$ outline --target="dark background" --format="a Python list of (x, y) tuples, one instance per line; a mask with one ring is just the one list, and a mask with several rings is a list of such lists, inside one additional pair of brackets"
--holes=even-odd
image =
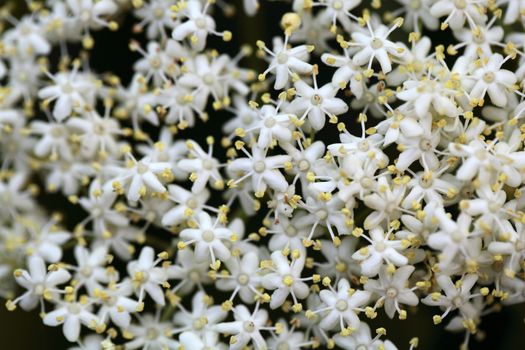
[[(463, 338), (463, 333), (457, 334), (444, 331), (444, 325), (433, 326), (432, 315), (439, 311), (420, 304), (415, 310), (409, 310), (409, 316), (406, 321), (390, 320), (380, 310), (378, 318), (370, 323), (371, 328), (384, 327), (388, 330), (387, 338), (391, 340), (401, 349), (409, 349), (408, 341), (413, 337), (419, 337), (420, 341), (419, 349), (430, 350), (457, 349)], [(279, 24), (281, 16), (288, 8), (281, 3), (264, 1), (257, 16), (253, 18), (246, 17), (240, 6), (234, 18), (225, 18), (220, 10), (216, 10), (217, 26), (218, 30), (230, 30), (235, 35), (230, 43), (224, 43), (218, 39), (212, 39), (209, 46), (217, 48), (221, 52), (226, 52), (235, 55), (241, 44), (249, 44), (254, 46), (256, 40), (261, 39), (268, 43), (274, 35), (281, 35)], [(10, 313), (0, 305), (0, 350), (7, 349), (67, 349), (69, 345), (62, 334), (61, 327), (52, 328), (44, 326), (36, 312), (27, 313), (19, 309)], [(143, 43), (147, 43), (141, 36), (131, 33), (131, 26), (135, 19), (131, 16), (121, 19), (121, 30), (115, 33), (105, 30), (94, 33), (95, 47), (91, 54), (91, 67), (96, 73), (111, 72), (117, 74), (126, 84), (132, 75), (132, 64), (140, 56), (128, 50), (129, 39), (133, 37)], [(488, 350), (525, 349), (524, 323), (525, 305), (504, 308), (502, 312), (491, 314), (484, 318), (478, 335), (485, 338), (483, 342), (479, 342), (474, 339), (470, 342), (470, 350)], [(64, 212), (67, 224), (72, 226), (78, 221), (81, 214), (64, 200), (54, 197), (42, 197), (42, 205), (51, 210), (58, 209)], [(225, 116), (219, 113), (206, 124), (206, 130), (220, 130), (220, 126), (224, 121)], [(242, 61), (243, 65), (261, 71), (265, 65), (259, 59), (249, 58)], [(321, 138), (334, 141), (338, 137), (334, 126), (329, 123)], [(434, 42), (450, 42), (451, 38), (450, 31), (431, 35)], [(195, 131), (187, 131), (182, 137), (191, 137), (202, 141), (208, 135), (201, 132), (198, 136)], [(23, 0), (12, 0), (17, 9), (12, 12), (19, 15), (24, 11)], [(330, 78), (322, 75), (327, 69), (321, 68), (321, 80)], [(195, 130), (200, 130), (204, 126), (199, 120)], [(242, 1), (227, 1), (239, 5)], [(78, 51), (78, 47), (71, 47), (73, 52)], [(0, 0), (2, 5), (10, 1)]]

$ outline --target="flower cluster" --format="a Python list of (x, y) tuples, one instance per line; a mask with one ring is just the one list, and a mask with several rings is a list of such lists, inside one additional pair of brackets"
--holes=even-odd
[[(59, 328), (76, 349), (245, 349), (378, 349), (417, 348), (419, 339), (396, 345), (385, 338), (386, 328), (371, 330), (366, 321), (384, 315), (404, 321), (419, 303), (434, 307), (434, 324), (446, 323), (447, 330), (465, 333), (464, 348), (478, 331), (483, 316), (506, 305), (525, 302), (525, 84), (525, 3), (520, 0), (372, 0), (287, 0), (289, 12), (279, 15), (281, 35), (247, 44), (232, 55), (219, 52), (233, 36), (216, 18), (234, 15), (235, 6), (219, 0), (27, 0), (28, 14), (16, 19), (7, 7), (0, 11), (4, 30), (0, 37), (0, 295), (9, 311), (38, 309), (45, 325)], [(139, 57), (129, 78), (90, 69), (90, 52), (97, 47), (96, 30), (118, 31), (126, 17), (135, 21), (128, 49)], [(244, 12), (253, 17), (265, 1), (244, 0)], [(259, 73), (243, 64), (253, 54), (264, 67)], [(66, 198), (67, 208), (53, 207), (54, 198)], [(193, 129), (204, 130), (204, 137), (183, 137)], [(68, 214), (81, 211), (82, 218), (72, 224)], [(449, 45), (440, 42), (440, 31), (450, 36)]]

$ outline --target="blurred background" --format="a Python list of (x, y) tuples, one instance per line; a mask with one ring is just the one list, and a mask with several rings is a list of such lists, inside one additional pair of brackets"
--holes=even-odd
[[(226, 1), (239, 7), (234, 17), (227, 18), (222, 11), (215, 11), (219, 30), (229, 30), (234, 34), (232, 42), (225, 43), (217, 39), (211, 39), (209, 46), (234, 56), (243, 44), (255, 45), (256, 40), (262, 40), (269, 44), (273, 36), (282, 34), (279, 24), (281, 16), (290, 8), (281, 2), (265, 1), (257, 16), (251, 18), (246, 16), (242, 10), (242, 0)], [(419, 337), (420, 341), (419, 349), (428, 350), (457, 349), (463, 340), (464, 334), (457, 334), (444, 331), (444, 325), (433, 326), (432, 317), (438, 311), (420, 304), (416, 309), (410, 310), (407, 321), (391, 320), (383, 316), (384, 312), (379, 312), (379, 317), (371, 322), (372, 329), (384, 326), (387, 330), (387, 338), (391, 340), (401, 349), (408, 349), (408, 342), (413, 337)], [(14, 312), (7, 312), (2, 301), (0, 308), (0, 350), (15, 349), (25, 350), (29, 349), (56, 350), (68, 349), (71, 345), (64, 339), (60, 327), (54, 328), (47, 327), (42, 324), (37, 312), (28, 313), (19, 309)], [(129, 81), (132, 75), (132, 64), (139, 56), (128, 49), (129, 39), (134, 38), (144, 45), (147, 41), (140, 34), (132, 33), (132, 26), (135, 20), (132, 15), (120, 18), (121, 28), (117, 33), (104, 30), (94, 33), (95, 46), (91, 53), (91, 68), (98, 73), (112, 72), (119, 76), (125, 84)], [(470, 350), (507, 350), (525, 349), (525, 305), (506, 307), (500, 312), (491, 314), (484, 318), (479, 332), (470, 343)], [(60, 210), (65, 214), (67, 224), (72, 228), (83, 214), (76, 208), (72, 208), (69, 202), (59, 196), (45, 196), (40, 198), (42, 205), (51, 211)], [(26, 10), (25, 0), (0, 0), (0, 5), (12, 4), (12, 14), (19, 18)], [(206, 130), (219, 130), (228, 115), (217, 112), (205, 126)], [(201, 142), (209, 133), (202, 133), (203, 125), (200, 121), (196, 128), (181, 133), (180, 137), (191, 137)], [(338, 137), (338, 133), (333, 125), (328, 123), (320, 138), (334, 142)], [(246, 58), (241, 64), (259, 71), (264, 70), (264, 62), (255, 58)], [(451, 40), (450, 33), (444, 32), (430, 35), (436, 42), (447, 43)], [(328, 80), (326, 73), (333, 70), (321, 67), (321, 82)], [(79, 52), (79, 47), (71, 46), (71, 53)], [(384, 0), (386, 4), (393, 5), (394, 0)]]

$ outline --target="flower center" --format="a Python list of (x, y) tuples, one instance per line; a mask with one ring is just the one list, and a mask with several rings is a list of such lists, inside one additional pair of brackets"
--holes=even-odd
[(255, 329), (255, 325), (253, 321), (246, 321), (243, 323), (243, 327), (245, 331), (250, 333), (254, 331)]
[(356, 349), (357, 350), (368, 350), (368, 346), (366, 345), (361, 344), (357, 346)]
[(85, 22), (89, 21), (89, 20), (91, 17), (90, 11), (88, 10), (84, 10), (83, 12), (82, 10), (81, 17), (80, 15), (81, 20)]
[(452, 300), (452, 304), (457, 307), (459, 307), (464, 304), (463, 299), (462, 297), (458, 295), (459, 296), (454, 297)]
[(373, 181), (368, 177), (363, 177), (360, 181), (360, 183), (363, 188), (368, 188), (372, 187)]
[(366, 92), (364, 96), (364, 100), (368, 103), (370, 103), (374, 102), (375, 98), (375, 96), (370, 92)]
[(87, 278), (91, 276), (93, 272), (93, 269), (89, 266), (84, 266), (80, 271), (80, 272), (83, 276)]
[(103, 122), (96, 122), (93, 127), (94, 133), (98, 135), (101, 135), (105, 133), (105, 126)]
[(466, 8), (467, 7), (467, 3), (466, 0), (454, 0), (454, 4), (456, 8), (462, 10)]
[(489, 202), (488, 208), (491, 212), (496, 213), (500, 210), (501, 206), (496, 202), (491, 202), (490, 204)]
[(214, 167), (214, 161), (211, 159), (204, 159), (202, 163), (204, 169), (207, 170), (212, 170)]
[(213, 84), (215, 80), (213, 74), (211, 73), (207, 73), (203, 76), (203, 80), (206, 85), (210, 85)]
[(338, 311), (342, 312), (348, 309), (348, 304), (346, 300), (341, 299), (336, 302), (335, 306)]
[(197, 201), (194, 199), (193, 198), (189, 199), (186, 203), (187, 207), (189, 207), (191, 209), (195, 209), (197, 206)]
[(495, 74), (492, 72), (486, 72), (485, 74), (484, 72), (483, 79), (484, 81), (489, 84), (493, 82), (494, 82), (495, 78)]
[(277, 55), (277, 59), (278, 63), (283, 64), (285, 64), (288, 60), (288, 55), (286, 53), (282, 52)]
[(459, 243), (463, 241), (464, 235), (459, 231), (454, 231), (451, 235), (452, 240), (456, 243)]
[(62, 127), (58, 126), (52, 128), (51, 133), (54, 138), (59, 138), (63, 136), (63, 131)]
[(164, 9), (160, 6), (156, 8), (154, 12), (154, 17), (157, 19), (162, 19), (164, 15)]
[(430, 151), (432, 149), (432, 145), (430, 141), (431, 140), (426, 139), (422, 139), (419, 144), (421, 150), (424, 151)]
[(150, 59), (150, 63), (151, 67), (155, 69), (159, 69), (161, 66), (161, 61), (159, 57), (157, 56), (154, 57)]
[(254, 165), (254, 169), (257, 173), (261, 173), (264, 172), (266, 167), (264, 162), (262, 161), (256, 161)]
[(337, 272), (342, 273), (346, 272), (348, 268), (347, 264), (344, 262), (338, 262), (335, 267)]
[(299, 162), (299, 168), (301, 171), (305, 171), (309, 169), (310, 168), (310, 164), (308, 160), (307, 160), (304, 159)]
[(322, 209), (316, 212), (317, 217), (321, 220), (325, 220), (328, 216), (328, 214), (326, 210)]
[(373, 38), (372, 41), (371, 45), (373, 49), (379, 49), (383, 47), (383, 41), (379, 38)]
[(197, 283), (201, 280), (199, 271), (195, 270), (193, 270), (188, 273), (189, 278), (192, 282)]
[(369, 150), (370, 146), (368, 142), (368, 141), (364, 140), (366, 141), (359, 142), (358, 146), (359, 150), (363, 152), (367, 152)]
[(264, 121), (264, 126), (267, 128), (271, 128), (276, 125), (276, 120), (272, 117), (267, 117)]
[(159, 332), (154, 328), (149, 328), (146, 333), (146, 337), (150, 340), (154, 340), (155, 339), (159, 336)]
[(481, 149), (479, 150), (478, 150), (474, 153), (476, 157), (477, 158), (479, 159), (477, 160), (485, 160), (487, 157), (487, 152), (485, 150)]
[(412, 0), (410, 3), (410, 8), (413, 10), (419, 10), (421, 7), (421, 0)]
[(208, 243), (214, 240), (215, 237), (213, 231), (211, 230), (205, 230), (202, 234), (202, 239), (206, 242)]
[(343, 4), (342, 1), (341, 1), (337, 0), (339, 1), (334, 1), (332, 5), (332, 8), (337, 11), (342, 9), (343, 8)]
[(473, 39), (475, 43), (479, 44), (483, 44), (485, 41), (485, 36), (482, 30), (479, 30), (479, 31), (473, 34)]
[(289, 237), (295, 237), (297, 233), (298, 232), (296, 228), (291, 225), (289, 225), (284, 232)]
[(291, 287), (294, 281), (294, 278), (290, 275), (285, 275), (283, 278), (283, 284), (288, 287)]
[(395, 298), (397, 296), (398, 292), (396, 288), (392, 287), (390, 288), (386, 291), (386, 293), (387, 297), (391, 298)]
[(323, 99), (320, 95), (316, 94), (315, 94), (311, 97), (311, 101), (312, 105), (317, 106), (321, 105)]
[(237, 280), (239, 284), (244, 286), (248, 284), (250, 277), (246, 274), (243, 273), (238, 276)]
[(386, 247), (386, 244), (383, 242), (379, 242), (375, 244), (375, 249), (377, 252), (381, 252), (385, 251)]
[(432, 186), (433, 180), (432, 176), (428, 176), (424, 175), (420, 178), (420, 183), (421, 187), (426, 188), (428, 188)]
[(147, 172), (148, 171), (148, 167), (142, 163), (138, 163), (137, 166), (137, 170), (139, 174), (143, 174)]
[(21, 34), (25, 36), (31, 34), (32, 31), (30, 26), (26, 25), (22, 25), (20, 30)]
[(80, 313), (81, 309), (78, 304), (71, 304), (69, 305), (68, 305), (67, 309), (70, 314), (72, 314), (76, 315)]
[(251, 124), (253, 120), (253, 119), (252, 115), (248, 114), (245, 115), (241, 118), (243, 123), (247, 125)]
[(286, 342), (282, 342), (277, 345), (276, 350), (290, 350), (290, 347), (288, 343)]
[(197, 27), (197, 28), (201, 29), (204, 29), (206, 26), (206, 21), (203, 17), (199, 17), (201, 18), (196, 19), (195, 23)]
[(206, 323), (200, 318), (198, 319), (193, 321), (192, 325), (193, 329), (198, 331), (203, 329)]
[(73, 91), (74, 90), (71, 84), (69, 83), (64, 83), (66, 84), (62, 85), (61, 89), (63, 93), (67, 94), (71, 94)]
[(36, 284), (34, 288), (34, 294), (40, 296), (44, 294), (45, 290), (45, 288), (43, 284), (39, 283), (40, 284)]

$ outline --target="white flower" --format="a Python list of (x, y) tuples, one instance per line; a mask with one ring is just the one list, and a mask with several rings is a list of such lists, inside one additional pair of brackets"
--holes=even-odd
[(87, 290), (91, 293), (96, 289), (102, 289), (102, 283), (108, 283), (110, 280), (110, 276), (105, 267), (108, 257), (108, 249), (104, 246), (100, 246), (94, 249), (90, 252), (87, 248), (80, 246), (76, 246), (74, 250), (75, 259), (78, 265), (73, 268), (76, 270), (75, 279), (79, 283), (74, 286), (78, 288), (85, 286)]
[(373, 338), (372, 339), (370, 328), (367, 324), (361, 323), (360, 327), (354, 333), (349, 336), (343, 336), (339, 334), (334, 337), (334, 341), (339, 347), (347, 349), (353, 349), (360, 350), (359, 347), (362, 347), (363, 349), (384, 350), (397, 350), (397, 348), (391, 341), (387, 340), (383, 341), (379, 340), (380, 334)]
[(212, 282), (208, 275), (209, 265), (207, 261), (201, 261), (197, 260), (193, 251), (189, 249), (185, 249), (178, 252), (175, 263), (168, 271), (170, 279), (180, 280), (171, 290), (172, 293), (176, 293), (181, 295), (185, 295), (191, 292), (196, 286), (202, 288), (203, 285), (209, 284)]
[(147, 156), (138, 161), (129, 153), (129, 168), (122, 169), (121, 174), (114, 179), (107, 182), (104, 186), (104, 191), (111, 191), (111, 189), (119, 190), (126, 186), (127, 188), (126, 193), (127, 199), (131, 202), (137, 202), (141, 197), (146, 195), (148, 189), (158, 193), (165, 193), (167, 190), (157, 176), (159, 174), (165, 176), (167, 171), (171, 175), (170, 169), (171, 165), (166, 162), (152, 162)]
[(400, 136), (398, 142), (398, 148), (401, 152), (395, 167), (401, 171), (406, 170), (414, 161), (419, 160), (420, 164), (426, 169), (431, 170), (436, 170), (439, 166), (439, 160), (436, 154), (436, 149), (440, 140), (440, 136), (439, 129), (432, 130), (432, 120), (429, 118), (426, 118), (420, 121), (422, 133), (415, 137), (408, 137)]
[(208, 182), (213, 186), (219, 189), (223, 187), (224, 185), (219, 169), (221, 165), (217, 159), (213, 157), (213, 138), (208, 139), (208, 150), (206, 153), (196, 142), (189, 140), (186, 144), (190, 154), (190, 158), (182, 159), (176, 165), (184, 171), (190, 173), (190, 179), (193, 183), (191, 190), (194, 193), (202, 192)]
[(332, 83), (339, 88), (344, 89), (350, 81), (349, 88), (358, 99), (362, 98), (364, 92), (365, 82), (365, 78), (360, 67), (354, 64), (349, 52), (345, 48), (344, 52), (344, 56), (336, 55), (325, 53), (320, 57), (322, 61), (329, 66), (336, 67), (338, 68), (332, 77)]
[(231, 300), (238, 294), (241, 300), (245, 303), (251, 304), (255, 302), (255, 296), (261, 296), (261, 294), (258, 290), (261, 286), (261, 276), (258, 275), (259, 269), (259, 259), (256, 252), (247, 252), (242, 258), (232, 257), (224, 262), (229, 273), (226, 277), (221, 274), (216, 275), (218, 279), (216, 283), (217, 289), (225, 291), (232, 291)]
[(298, 299), (305, 299), (309, 293), (308, 285), (304, 281), (312, 278), (301, 278), (301, 274), (304, 267), (305, 260), (304, 256), (292, 257), (292, 261), (289, 261), (282, 251), (276, 251), (271, 254), (272, 268), (273, 271), (263, 276), (262, 283), (265, 289), (273, 290), (270, 302), (270, 308), (275, 309), (283, 304), (287, 297), (291, 294), (294, 305), (299, 305)]
[(368, 280), (364, 286), (366, 290), (380, 296), (375, 305), (384, 302), (385, 311), (390, 318), (394, 317), (396, 310), (401, 315), (402, 311), (400, 308), (400, 304), (415, 306), (419, 303), (419, 299), (413, 291), (416, 287), (412, 288), (408, 288), (408, 279), (415, 269), (413, 266), (403, 266), (398, 269), (392, 274), (383, 267), (379, 273), (379, 280)]
[(203, 9), (201, 1), (197, 0), (190, 0), (185, 3), (181, 3), (181, 12), (183, 16), (187, 17), (188, 20), (181, 24), (176, 26), (172, 33), (172, 37), (176, 40), (181, 41), (190, 36), (190, 43), (195, 50), (196, 51), (201, 51), (205, 48), (207, 37), (209, 33), (221, 36), (225, 33), (220, 33), (215, 30), (216, 25), (214, 19), (210, 16), (206, 14), (211, 2), (207, 0)]
[(53, 326), (63, 325), (63, 333), (67, 340), (71, 342), (77, 341), (79, 337), (81, 325), (92, 328), (97, 326), (99, 322), (97, 317), (90, 311), (91, 307), (89, 304), (78, 302), (60, 302), (53, 311), (46, 313), (43, 319), (44, 325)]
[(288, 108), (300, 116), (300, 121), (306, 117), (314, 130), (318, 130), (322, 129), (325, 123), (325, 117), (333, 118), (335, 116), (340, 115), (348, 111), (348, 105), (342, 100), (334, 96), (338, 93), (338, 89), (329, 83), (319, 88), (317, 85), (317, 80), (314, 74), (313, 82), (315, 87), (310, 86), (300, 79), (294, 85), (297, 95)]
[(346, 328), (353, 330), (359, 329), (360, 325), (360, 320), (356, 313), (361, 311), (370, 299), (371, 293), (367, 291), (357, 290), (351, 289), (348, 280), (342, 277), (337, 284), (337, 291), (330, 286), (329, 289), (324, 289), (320, 291), (320, 297), (325, 306), (315, 312), (318, 313), (327, 311), (326, 315), (321, 314), (322, 319), (319, 325), (325, 329), (330, 330), (338, 327), (342, 331)]
[(420, 28), (419, 23), (420, 20), (426, 28), (433, 30), (438, 29), (439, 23), (438, 19), (433, 16), (430, 12), (430, 7), (433, 3), (433, 0), (395, 0), (403, 5), (406, 12), (404, 16), (403, 16), (405, 20), (403, 28), (408, 31), (420, 32)]
[(384, 222), (389, 222), (394, 219), (397, 219), (401, 214), (399, 210), (401, 204), (404, 197), (405, 187), (403, 184), (399, 184), (394, 181), (390, 184), (388, 179), (384, 175), (378, 179), (376, 190), (371, 194), (364, 197), (364, 203), (370, 208), (375, 210), (367, 216), (364, 223), (365, 229), (372, 229)]
[(195, 333), (200, 335), (204, 338), (207, 338), (206, 335), (211, 333), (215, 333), (214, 326), (226, 318), (227, 314), (221, 307), (220, 305), (213, 305), (211, 297), (207, 295), (202, 291), (198, 291), (192, 298), (191, 312), (182, 307), (181, 307), (179, 312), (176, 312), (173, 318), (174, 324), (185, 330), (190, 330)]
[(429, 79), (426, 77), (422, 77), (421, 80), (408, 80), (403, 83), (403, 90), (397, 93), (396, 95), (400, 100), (407, 101), (409, 105), (413, 107), (417, 117), (421, 119), (427, 118), (431, 107), (432, 107), (439, 113), (451, 117), (456, 117), (458, 114), (458, 108), (454, 101), (452, 93), (442, 82), (437, 79)]
[(73, 133), (78, 135), (82, 147), (81, 150), (84, 156), (89, 158), (98, 153), (99, 156), (104, 157), (117, 154), (118, 151), (117, 136), (122, 135), (123, 131), (118, 122), (109, 115), (109, 108), (103, 117), (94, 111), (90, 113), (85, 113), (83, 118), (77, 117), (73, 117), (67, 120), (66, 126), (71, 129)]
[(393, 231), (391, 229), (385, 236), (384, 229), (376, 227), (369, 231), (370, 237), (363, 235), (362, 236), (371, 244), (359, 250), (352, 255), (352, 258), (360, 262), (361, 269), (361, 273), (366, 276), (372, 277), (377, 275), (383, 265), (383, 261), (388, 264), (392, 264), (396, 266), (403, 266), (408, 263), (408, 259), (398, 251), (405, 249), (403, 241), (399, 240), (391, 239)]
[(146, 50), (143, 50), (138, 43), (134, 42), (130, 43), (130, 48), (134, 51), (138, 51), (143, 57), (143, 58), (135, 62), (134, 67), (135, 70), (143, 75), (147, 83), (151, 78), (156, 86), (160, 86), (162, 83), (167, 82), (176, 71), (177, 67), (174, 62), (174, 57), (170, 55), (167, 48), (161, 46), (158, 42), (148, 42)]
[(93, 295), (101, 300), (102, 304), (97, 315), (101, 323), (106, 323), (109, 319), (116, 325), (123, 328), (127, 328), (131, 322), (131, 314), (136, 312), (140, 307), (139, 302), (128, 297), (132, 292), (131, 285), (123, 284), (115, 288), (110, 288), (103, 290), (98, 289), (94, 291)]
[(262, 50), (271, 56), (270, 66), (259, 76), (259, 80), (264, 80), (266, 76), (269, 72), (274, 72), (275, 78), (274, 89), (278, 90), (284, 88), (287, 84), (291, 75), (298, 74), (306, 74), (312, 72), (313, 67), (308, 61), (309, 54), (314, 48), (311, 46), (301, 45), (291, 48), (288, 47), (288, 36), (286, 36), (284, 41), (279, 37), (275, 37), (273, 40), (273, 50), (268, 49), (263, 42), (259, 41), (257, 44), (260, 50)]
[[(467, 20), (470, 27), (473, 28), (478, 24), (484, 23), (486, 16), (483, 11), (480, 10), (480, 6), (476, 0), (440, 0), (432, 5), (430, 12), (432, 16), (437, 17), (447, 16), (443, 23), (450, 26), (453, 30), (461, 29)], [(446, 28), (442, 23), (442, 27)]]
[(36, 221), (28, 221), (25, 227), (30, 237), (25, 248), (30, 254), (34, 254), (40, 256), (46, 261), (53, 263), (58, 262), (62, 257), (63, 251), (61, 246), (71, 238), (71, 233), (60, 228), (57, 224), (56, 220), (53, 218), (45, 223), (40, 220)]
[(355, 19), (357, 18), (351, 14), (350, 11), (357, 7), (361, 2), (361, 0), (328, 0), (316, 2), (316, 5), (326, 7), (322, 14), (322, 17), (327, 19), (333, 28), (338, 20), (347, 31), (351, 30), (351, 23), (350, 18)]
[(42, 34), (43, 34), (42, 26), (35, 22), (33, 17), (27, 16), (17, 23), (15, 27), (8, 30), (6, 32), (3, 36), (3, 40), (7, 45), (12, 46), (22, 55), (47, 55), (51, 50), (51, 45)]
[(208, 256), (211, 260), (212, 264), (216, 264), (217, 259), (224, 261), (230, 258), (231, 252), (225, 244), (225, 241), (233, 240), (234, 233), (227, 228), (221, 226), (218, 219), (213, 220), (210, 215), (203, 211), (197, 214), (196, 223), (197, 228), (187, 228), (181, 231), (180, 236), (184, 241), (179, 242), (179, 246), (183, 249), (186, 245), (195, 244), (195, 257), (199, 260), (209, 260)]
[(130, 325), (127, 330), (133, 335), (133, 339), (125, 343), (125, 348), (130, 350), (139, 349), (159, 349), (178, 350), (181, 344), (172, 338), (173, 331), (173, 327), (171, 322), (160, 321), (160, 313), (156, 313), (156, 315), (147, 314), (137, 317), (139, 322)]
[(74, 17), (86, 28), (97, 29), (103, 27), (111, 27), (110, 23), (105, 18), (114, 14), (118, 8), (113, 0), (101, 0), (97, 1), (91, 0), (67, 0), (66, 2), (68, 6), (73, 13)]
[(204, 207), (210, 196), (209, 191), (205, 189), (202, 192), (196, 193), (191, 192), (177, 185), (169, 185), (168, 190), (169, 194), (168, 198), (177, 204), (162, 216), (162, 226), (168, 226), (179, 225), (185, 220), (196, 216)]
[(504, 89), (512, 89), (512, 85), (516, 83), (517, 79), (516, 75), (513, 72), (500, 68), (507, 61), (499, 54), (494, 54), (486, 60), (481, 60), (482, 65), (473, 72), (472, 78), (475, 82), (470, 91), (470, 98), (478, 102), (478, 104), (483, 105), (483, 99), (486, 93), (488, 93), (492, 103), (497, 106), (504, 107), (507, 103), (507, 95)]
[(260, 148), (265, 149), (269, 147), (274, 140), (284, 143), (288, 143), (292, 141), (291, 115), (282, 113), (279, 113), (279, 105), (275, 107), (271, 105), (263, 105), (256, 115), (260, 118), (252, 124), (252, 126), (244, 131), (249, 133), (256, 131), (258, 132), (257, 143)]
[(27, 290), (13, 301), (8, 301), (7, 305), (9, 309), (19, 305), (25, 310), (30, 310), (36, 307), (39, 302), (43, 305), (43, 299), (50, 301), (57, 298), (58, 294), (62, 292), (57, 286), (68, 282), (71, 278), (71, 274), (66, 270), (62, 268), (57, 268), (48, 272), (44, 260), (38, 256), (32, 256), (27, 259), (27, 264), (28, 270), (24, 270), (18, 269), (14, 271), (14, 276), (17, 283)]
[(352, 33), (352, 38), (354, 42), (350, 43), (350, 46), (354, 46), (360, 49), (358, 52), (353, 55), (353, 63), (360, 66), (366, 65), (366, 70), (371, 70), (374, 59), (378, 61), (384, 74), (389, 73), (392, 69), (392, 64), (390, 55), (399, 57), (403, 52), (405, 48), (389, 40), (388, 37), (395, 29), (401, 26), (402, 20), (396, 22), (390, 29), (383, 25), (381, 25), (374, 29), (369, 21), (366, 22), (368, 33), (359, 32), (357, 31)]
[(234, 315), (235, 321), (229, 322), (225, 322), (215, 325), (214, 329), (222, 333), (231, 334), (229, 350), (239, 350), (246, 346), (251, 340), (256, 350), (263, 350), (267, 348), (265, 340), (261, 334), (261, 330), (270, 329), (272, 327), (267, 327), (266, 323), (268, 319), (268, 313), (266, 310), (256, 307), (252, 313), (243, 305), (239, 305), (234, 308)]
[(71, 148), (68, 142), (68, 138), (70, 137), (70, 133), (64, 125), (59, 123), (47, 123), (40, 121), (35, 121), (31, 123), (32, 132), (33, 132), (42, 138), (34, 145), (34, 151), (36, 156), (41, 157), (50, 156), (51, 159), (64, 158), (62, 159), (71, 160), (72, 156)]
[(91, 184), (89, 190), (89, 197), (82, 197), (78, 199), (78, 203), (82, 206), (83, 209), (89, 213), (89, 216), (78, 225), (82, 226), (92, 221), (92, 229), (96, 235), (107, 235), (109, 225), (123, 227), (128, 226), (129, 222), (128, 218), (124, 214), (112, 208), (117, 198), (117, 194), (110, 191), (103, 190), (99, 182), (95, 180)]
[(471, 290), (478, 279), (478, 276), (474, 274), (467, 274), (455, 284), (454, 284), (449, 276), (445, 275), (441, 275), (437, 276), (436, 280), (439, 286), (445, 295), (438, 293), (429, 295), (421, 300), (425, 304), (433, 306), (439, 306), (445, 312), (437, 318), (439, 324), (441, 319), (446, 317), (450, 311), (458, 309), (463, 317), (467, 319), (471, 317), (468, 316), (475, 314), (473, 304), (468, 300), (481, 295), (479, 294), (471, 294)]
[(39, 98), (45, 100), (45, 104), (55, 100), (53, 111), (53, 117), (59, 122), (70, 116), (75, 111), (79, 112), (87, 104), (86, 95), (93, 86), (87, 81), (77, 78), (78, 74), (79, 64), (75, 64), (73, 72), (67, 73), (60, 72), (55, 75), (48, 74), (48, 78), (52, 79), (53, 85), (47, 86), (39, 90), (38, 95)]
[(219, 343), (218, 336), (214, 333), (205, 333), (203, 337), (194, 333), (190, 331), (187, 331), (180, 334), (179, 339), (182, 346), (186, 349), (204, 350), (208, 349), (212, 349), (223, 350), (227, 349), (226, 345), (222, 343)]
[(252, 153), (250, 154), (246, 151), (247, 158), (237, 158), (228, 164), (228, 170), (235, 173), (241, 173), (243, 177), (228, 183), (234, 185), (251, 176), (253, 189), (258, 193), (264, 193), (268, 186), (278, 191), (284, 192), (288, 188), (288, 183), (283, 175), (278, 169), (283, 167), (286, 162), (290, 160), (290, 157), (286, 155), (266, 156), (266, 150), (254, 145), (251, 149)]
[(179, 24), (173, 17), (169, 10), (167, 9), (176, 2), (173, 0), (154, 0), (149, 2), (144, 3), (143, 6), (134, 11), (134, 15), (138, 17), (141, 21), (136, 26), (141, 29), (146, 26), (146, 36), (150, 39), (155, 39), (160, 35), (163, 39), (167, 39), (166, 29), (172, 29)]
[(27, 180), (27, 174), (20, 172), (12, 176), (5, 180), (0, 181), (0, 202), (3, 209), (0, 213), (0, 218), (5, 219), (11, 217), (13, 218), (22, 213), (34, 210), (35, 204), (31, 196), (31, 192), (24, 188)]
[(145, 246), (141, 251), (138, 260), (130, 261), (127, 265), (127, 269), (128, 275), (132, 278), (130, 282), (139, 298), (139, 303), (142, 303), (146, 293), (159, 305), (164, 305), (165, 301), (164, 294), (161, 286), (167, 286), (166, 283), (168, 276), (167, 270), (163, 267), (155, 267), (162, 260), (161, 258), (155, 259), (153, 247)]

